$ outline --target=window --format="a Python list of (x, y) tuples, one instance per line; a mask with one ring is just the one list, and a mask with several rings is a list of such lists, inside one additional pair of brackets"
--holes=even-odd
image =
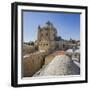
[(46, 33), (46, 36), (48, 36), (48, 33)]
[(43, 33), (41, 33), (41, 38), (43, 35)]
[(45, 45), (48, 46), (48, 44)]

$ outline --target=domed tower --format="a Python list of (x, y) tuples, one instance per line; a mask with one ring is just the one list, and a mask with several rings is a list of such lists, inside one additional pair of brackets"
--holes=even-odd
[(38, 30), (38, 41), (37, 39), (38, 43), (39, 49), (41, 51), (45, 51), (54, 50), (55, 48), (55, 39), (57, 36), (57, 30), (56, 29), (50, 21), (49, 21), (47, 22), (46, 23), (43, 27), (40, 27), (39, 25)]

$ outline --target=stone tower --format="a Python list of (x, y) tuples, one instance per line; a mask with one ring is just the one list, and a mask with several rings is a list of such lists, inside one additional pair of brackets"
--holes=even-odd
[(38, 38), (37, 36), (38, 40), (36, 41), (38, 41), (39, 51), (50, 51), (55, 49), (55, 39), (57, 36), (57, 30), (56, 29), (50, 21), (46, 22), (46, 24), (42, 27), (38, 26)]

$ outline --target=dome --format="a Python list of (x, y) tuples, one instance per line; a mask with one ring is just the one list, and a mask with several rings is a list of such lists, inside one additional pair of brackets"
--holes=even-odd
[(71, 49), (66, 50), (67, 53), (73, 53), (73, 50)]
[(74, 51), (76, 52), (74, 53), (80, 53), (80, 50), (78, 49)]
[(59, 55), (57, 56), (53, 59), (51, 63), (50, 63), (42, 70), (40, 70), (42, 71), (38, 73), (40, 73), (39, 76), (55, 76), (68, 75), (79, 75), (80, 73), (80, 69), (71, 59), (71, 58), (66, 55)]

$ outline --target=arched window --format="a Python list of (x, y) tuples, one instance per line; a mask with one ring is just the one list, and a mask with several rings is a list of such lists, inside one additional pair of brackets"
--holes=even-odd
[(45, 45), (48, 46), (48, 44)]
[(41, 33), (41, 37), (43, 37), (43, 33)]
[(48, 33), (46, 33), (46, 36), (48, 36)]

